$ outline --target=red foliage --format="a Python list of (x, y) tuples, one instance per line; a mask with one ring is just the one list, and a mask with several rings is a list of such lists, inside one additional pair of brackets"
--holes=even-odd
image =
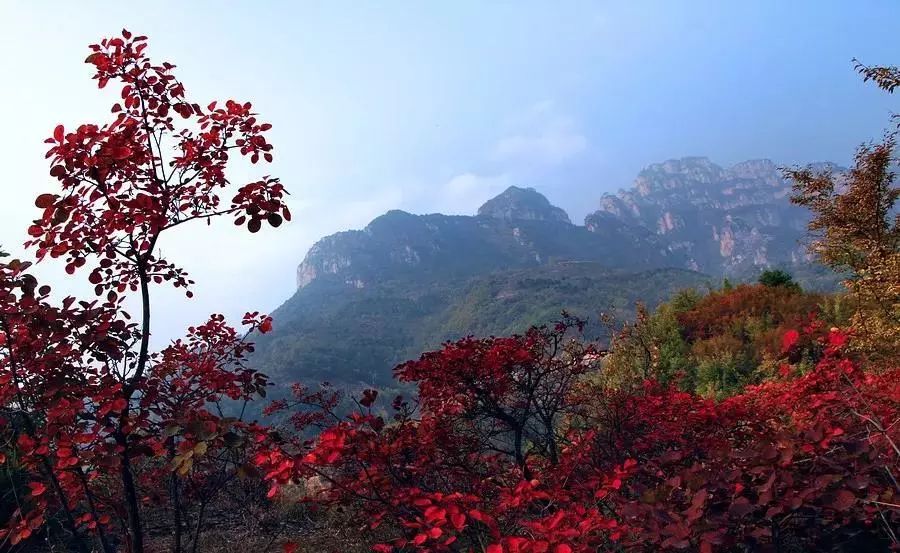
[(822, 547), (845, 531), (878, 523), (887, 532), (899, 522), (894, 498), (899, 490), (891, 475), (898, 465), (898, 430), (891, 426), (897, 422), (900, 403), (900, 370), (880, 375), (866, 374), (840, 352), (846, 336), (832, 332), (824, 345), (824, 356), (813, 371), (803, 376), (752, 388), (719, 404), (649, 385), (628, 411), (636, 425), (613, 434), (617, 448), (640, 451), (638, 472), (625, 485), (617, 511), (632, 531), (632, 545), (682, 548), (692, 546), (711, 551), (739, 546), (761, 549), (785, 539), (801, 540), (809, 550)]
[[(823, 358), (809, 374), (761, 385), (720, 403), (648, 381), (637, 390), (607, 390), (578, 378), (595, 369), (590, 349), (572, 348), (565, 338), (570, 322), (554, 330), (534, 329), (524, 336), (458, 341), (397, 368), (398, 377), (419, 384), (419, 406), (395, 400), (392, 421), (373, 410), (375, 393), (365, 392), (358, 411), (342, 419), (334, 415), (335, 395), (303, 392), (297, 400), (307, 406), (326, 400), (316, 424), (331, 420), (314, 443), (302, 442), (261, 453), (255, 461), (266, 470), (273, 497), (281, 486), (299, 478), (324, 482), (325, 495), (312, 498), (362, 506), (373, 529), (388, 520), (397, 536), (375, 550), (467, 551), (473, 548), (499, 552), (695, 549), (702, 551), (773, 548), (792, 540), (813, 549), (867, 529), (892, 539), (891, 530), (898, 522), (896, 482), (900, 372), (869, 375), (841, 353), (847, 336), (837, 332), (815, 337), (789, 335), (785, 342), (818, 340)], [(549, 430), (540, 417), (548, 405), (554, 406), (554, 418)], [(309, 411), (297, 420), (304, 424), (312, 420)], [(525, 445), (517, 450), (517, 434)]]
[[(255, 233), (265, 220), (274, 228), (290, 218), (279, 179), (267, 176), (236, 188), (227, 202), (220, 196), (230, 187), (225, 171), (234, 151), (254, 162), (273, 160), (266, 134), (271, 125), (259, 121), (250, 104), (230, 100), (204, 108), (189, 100), (170, 63), (154, 64), (145, 56), (146, 38), (126, 32), (92, 46), (88, 59), (100, 88), (117, 82), (121, 100), (112, 106), (113, 119), (107, 124), (82, 124), (68, 131), (59, 124), (47, 140), (50, 175), (60, 182), (60, 192), (40, 194), (34, 202), (42, 214), (27, 231), (37, 259), (64, 258), (69, 275), (89, 265), (88, 278), (101, 300), (86, 302), (65, 297), (58, 307), (49, 302), (49, 289), (27, 274), (28, 264), (15, 261), (0, 266), (0, 409), (6, 419), (2, 432), (20, 467), (28, 473), (30, 493), (4, 530), (12, 544), (28, 538), (51, 512), (61, 511), (76, 550), (88, 551), (85, 535), (95, 536), (102, 551), (114, 551), (121, 529), (132, 553), (143, 551), (142, 504), (165, 499), (173, 503), (175, 550), (181, 550), (181, 500), (213, 493), (221, 483), (215, 479), (233, 474), (256, 444), (264, 429), (222, 416), (214, 406), (225, 400), (247, 400), (264, 390), (266, 379), (244, 364), (252, 346), (217, 314), (156, 355), (149, 352), (151, 285), (166, 282), (186, 289), (192, 282), (183, 269), (160, 257), (157, 247), (164, 233), (187, 222), (229, 215)], [(136, 325), (122, 309), (125, 293), (140, 291), (141, 319)], [(243, 320), (249, 331), (270, 331), (271, 318), (251, 312)]]
[[(267, 161), (272, 161), (271, 147), (264, 135), (272, 126), (258, 121), (251, 104), (228, 100), (222, 108), (214, 101), (205, 108), (186, 99), (184, 86), (172, 75), (172, 63), (152, 64), (145, 54), (146, 38), (123, 32), (123, 38), (103, 39), (85, 61), (96, 69), (94, 77), (101, 89), (111, 82), (121, 82), (121, 102), (113, 104), (114, 121), (106, 125), (82, 124), (69, 133), (60, 124), (46, 142), (51, 145), (47, 155), (51, 162), (50, 174), (61, 182), (62, 194), (40, 194), (35, 203), (44, 213), (28, 230), (38, 257), (65, 257), (69, 274), (85, 265), (89, 256), (98, 260), (89, 277), (99, 295), (109, 290), (111, 300), (128, 289), (136, 291), (143, 280), (168, 281), (183, 288), (191, 283), (184, 271), (154, 254), (160, 233), (188, 221), (229, 214), (235, 216), (235, 223), (256, 232), (264, 220), (277, 227), (285, 219), (290, 220), (290, 212), (283, 203), (284, 189), (278, 179), (267, 176), (239, 187), (227, 206), (218, 195), (229, 185), (225, 170), (233, 150), (257, 163), (261, 153)], [(164, 160), (167, 146), (176, 150), (171, 160)], [(177, 126), (173, 113), (181, 116)]]
[[(107, 125), (56, 126), (50, 139), (51, 175), (61, 182), (61, 194), (41, 194), (35, 203), (43, 214), (28, 231), (38, 258), (65, 258), (69, 274), (91, 263), (89, 279), (102, 299), (87, 302), (65, 297), (57, 306), (20, 260), (0, 265), (0, 439), (27, 478), (27, 493), (0, 536), (14, 545), (30, 538), (51, 514), (60, 513), (76, 549), (87, 553), (89, 535), (108, 553), (123, 539), (133, 553), (143, 552), (143, 507), (166, 500), (173, 516), (174, 551), (182, 551), (183, 501), (205, 502), (235, 478), (259, 467), (273, 499), (286, 484), (302, 479), (321, 488), (310, 499), (362, 507), (370, 529), (384, 524), (394, 536), (375, 550), (486, 551), (493, 553), (569, 553), (605, 550), (778, 550), (788, 537), (811, 549), (865, 532), (897, 545), (900, 370), (867, 373), (844, 353), (848, 337), (813, 320), (789, 320), (779, 314), (805, 312), (784, 302), (807, 301), (789, 292), (741, 287), (681, 315), (690, 338), (705, 339), (749, 314), (772, 317), (776, 326), (795, 325), (782, 335), (783, 376), (718, 403), (647, 380), (638, 389), (607, 388), (595, 383), (599, 354), (572, 336), (582, 323), (568, 317), (552, 328), (535, 328), (520, 336), (460, 340), (396, 368), (399, 380), (419, 386), (416, 403), (397, 397), (386, 407), (373, 389), (363, 392), (351, 414), (341, 417), (342, 396), (330, 388), (295, 387), (293, 400), (274, 403), (269, 412), (293, 409), (294, 438), (220, 414), (220, 401), (245, 401), (263, 392), (267, 380), (246, 364), (252, 346), (218, 314), (157, 354), (149, 353), (151, 285), (167, 281), (180, 288), (192, 284), (183, 270), (157, 255), (161, 234), (188, 221), (229, 215), (253, 232), (290, 218), (278, 180), (267, 176), (238, 188), (226, 205), (219, 196), (227, 188), (226, 167), (233, 149), (253, 162), (272, 160), (267, 124), (257, 121), (249, 103), (191, 104), (169, 64), (153, 65), (144, 55), (146, 41), (123, 30), (122, 37), (101, 41), (87, 58), (100, 87), (120, 82), (122, 99), (111, 108), (116, 118)], [(140, 291), (142, 320), (134, 324), (121, 308), (127, 292)], [(242, 321), (249, 331), (270, 332), (272, 319), (249, 312)], [(816, 366), (805, 374), (792, 366), (799, 350), (815, 350)]]
[[(431, 551), (448, 551), (483, 543), (515, 552), (562, 551), (586, 551), (619, 538), (618, 523), (591, 502), (594, 497), (615, 491), (635, 465), (629, 461), (605, 473), (588, 470), (582, 463), (588, 443), (580, 433), (566, 431), (562, 420), (574, 415), (565, 399), (580, 376), (592, 368), (592, 352), (567, 336), (581, 322), (568, 318), (552, 329), (533, 329), (524, 335), (505, 338), (463, 339), (397, 368), (399, 379), (419, 382), (419, 404), (414, 406), (397, 397), (392, 404), (393, 417), (387, 420), (375, 410), (376, 393), (365, 391), (356, 412), (323, 430), (313, 444), (302, 442), (260, 454), (256, 459), (277, 492), (278, 487), (298, 478), (313, 478), (325, 483), (327, 501), (366, 502), (370, 528), (378, 527), (386, 520), (403, 531), (393, 542), (379, 546), (378, 550), (409, 547)], [(307, 406), (324, 399), (324, 417), (313, 422), (337, 418), (333, 412), (338, 401), (329, 393), (311, 394), (301, 389), (297, 402)], [(303, 425), (311, 421), (309, 414), (299, 419)]]

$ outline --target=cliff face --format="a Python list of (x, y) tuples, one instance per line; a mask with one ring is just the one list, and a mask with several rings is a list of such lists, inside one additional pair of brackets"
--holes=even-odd
[(638, 226), (664, 239), (670, 252), (683, 254), (687, 261), (687, 267), (711, 274), (735, 277), (748, 277), (769, 266), (804, 266), (810, 261), (801, 241), (810, 217), (807, 211), (789, 203), (790, 183), (785, 180), (774, 163), (768, 160), (745, 161), (728, 168), (721, 167), (704, 158), (684, 158), (651, 165), (639, 174), (632, 188), (603, 196), (599, 210), (586, 218), (585, 224), (591, 230), (598, 221), (612, 219), (622, 224)]

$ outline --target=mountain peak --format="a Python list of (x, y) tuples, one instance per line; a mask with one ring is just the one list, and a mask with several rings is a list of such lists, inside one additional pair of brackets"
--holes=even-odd
[(509, 221), (518, 220), (541, 220), (561, 222), (571, 224), (569, 217), (564, 210), (551, 204), (548, 199), (533, 188), (524, 188), (510, 185), (504, 192), (483, 204), (478, 211), (478, 215)]

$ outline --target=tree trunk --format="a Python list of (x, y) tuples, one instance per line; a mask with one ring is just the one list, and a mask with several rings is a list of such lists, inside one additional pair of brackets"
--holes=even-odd
[(555, 434), (552, 418), (544, 421), (546, 434), (548, 454), (551, 465), (555, 466), (559, 464), (559, 458), (557, 445), (555, 441)]
[[(173, 522), (174, 530), (173, 547), (172, 549), (173, 553), (182, 553), (182, 507), (180, 501), (180, 485), (178, 475), (173, 471), (170, 476), (170, 490), (173, 506)], [(170, 438), (169, 451), (171, 457), (175, 457), (175, 443), (174, 438)]]
[(514, 431), (514, 455), (516, 464), (520, 467), (523, 472), (523, 477), (527, 480), (531, 480), (531, 475), (526, 463), (524, 454), (522, 450), (523, 448), (523, 430), (517, 427)]
[(78, 468), (78, 475), (82, 485), (91, 514), (97, 524), (97, 532), (101, 547), (104, 553), (115, 553), (115, 549), (111, 545), (108, 540), (103, 526), (99, 521), (99, 515), (93, 495), (88, 486), (87, 478), (81, 468)]
[[(142, 306), (141, 341), (135, 373), (129, 378), (123, 389), (123, 394), (127, 404), (121, 415), (120, 424), (115, 436), (117, 443), (123, 448), (120, 472), (125, 497), (131, 548), (130, 553), (144, 553), (142, 524), (136, 483), (135, 484), (128, 445), (128, 437), (121, 429), (127, 418), (130, 405), (131, 397), (143, 378), (149, 356), (150, 312), (149, 280), (143, 262), (138, 262), (138, 269), (140, 280)], [(153, 243), (150, 249), (152, 251)]]
[(143, 553), (143, 533), (137, 489), (133, 476), (130, 455), (128, 450), (127, 437), (120, 431), (116, 431), (116, 442), (123, 448), (120, 471), (128, 520), (129, 538), (131, 549), (130, 553)]

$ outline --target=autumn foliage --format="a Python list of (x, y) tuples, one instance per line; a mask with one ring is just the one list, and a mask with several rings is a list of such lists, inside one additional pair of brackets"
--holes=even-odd
[[(346, 531), (365, 535), (377, 552), (585, 553), (596, 551), (716, 551), (873, 550), (898, 547), (900, 448), (900, 375), (893, 359), (881, 354), (876, 372), (854, 344), (860, 337), (825, 320), (819, 300), (790, 287), (742, 286), (701, 297), (677, 297), (656, 321), (646, 311), (629, 332), (640, 366), (627, 378), (609, 379), (610, 361), (583, 335), (583, 321), (565, 315), (555, 324), (508, 337), (464, 338), (396, 367), (396, 377), (416, 394), (386, 398), (371, 389), (349, 397), (329, 387), (293, 386), (291, 398), (274, 401), (265, 411), (289, 426), (275, 429), (226, 415), (264, 393), (269, 381), (252, 368), (250, 333), (270, 331), (272, 319), (256, 312), (245, 315), (240, 333), (215, 314), (157, 353), (149, 351), (151, 288), (165, 282), (188, 291), (193, 283), (183, 268), (159, 255), (160, 239), (184, 223), (229, 216), (252, 232), (290, 220), (281, 182), (270, 176), (232, 187), (226, 169), (236, 156), (254, 163), (272, 161), (267, 124), (259, 121), (248, 102), (198, 104), (188, 101), (170, 63), (154, 64), (145, 57), (146, 39), (126, 32), (93, 46), (86, 60), (100, 88), (113, 84), (120, 90), (110, 123), (56, 128), (49, 140), (50, 175), (59, 181), (58, 191), (40, 195), (28, 245), (39, 259), (62, 258), (68, 274), (86, 273), (96, 299), (56, 298), (30, 274), (30, 262), (5, 259), (0, 267), (0, 461), (21, 483), (0, 540), (0, 548), (16, 546), (62, 527), (61, 546), (74, 551), (147, 551), (147, 516), (163, 514), (166, 550), (195, 552), (216, 499), (246, 483), (261, 492), (241, 497), (270, 507), (293, 500), (343, 515)], [(779, 368), (706, 393), (684, 383), (692, 359), (717, 357), (722, 351)], [(130, 294), (138, 298), (141, 314), (134, 322), (123, 307)], [(282, 547), (295, 552), (302, 535)]]
[[(149, 352), (151, 287), (166, 283), (188, 290), (193, 283), (182, 268), (159, 255), (160, 238), (187, 222), (229, 216), (255, 233), (264, 221), (275, 227), (290, 216), (279, 179), (267, 176), (238, 187), (230, 185), (226, 169), (237, 153), (252, 163), (273, 159), (266, 133), (271, 126), (258, 120), (249, 102), (213, 102), (204, 107), (189, 100), (170, 63), (154, 64), (146, 56), (146, 38), (126, 32), (92, 46), (87, 60), (99, 88), (116, 85), (118, 96), (108, 124), (58, 125), (47, 140), (51, 176), (59, 182), (59, 192), (40, 194), (34, 203), (41, 212), (28, 231), (36, 258), (62, 258), (67, 274), (84, 270), (99, 299), (83, 302), (70, 297), (53, 301), (48, 286), (40, 286), (28, 272), (29, 263), (14, 260), (0, 265), (0, 404), (7, 461), (29, 476), (29, 493), (19, 500), (2, 538), (14, 546), (39, 529), (51, 515), (61, 517), (71, 549), (113, 551), (123, 547), (135, 553), (144, 551), (144, 512), (150, 503), (162, 501), (171, 505), (174, 551), (181, 551), (189, 501), (195, 503), (218, 488), (214, 476), (236, 471), (258, 428), (221, 415), (214, 407), (222, 401), (247, 401), (267, 385), (264, 377), (244, 365), (251, 346), (218, 315), (189, 330), (188, 337), (156, 353)], [(251, 312), (243, 320), (247, 332), (271, 328), (270, 318)], [(136, 324), (123, 309), (125, 297), (138, 293), (141, 312)]]
[(805, 292), (794, 286), (774, 286), (741, 284), (712, 291), (704, 295), (688, 290), (661, 305), (652, 314), (640, 306), (636, 320), (614, 329), (611, 354), (606, 361), (603, 379), (612, 384), (651, 378), (709, 397), (724, 398), (744, 390), (746, 386), (759, 383), (783, 373), (783, 337), (789, 333), (801, 333), (804, 337), (802, 346), (792, 350), (790, 359), (799, 373), (808, 370), (821, 358), (822, 349), (815, 340), (833, 327), (845, 326), (848, 316), (844, 299), (839, 296)]
[[(267, 471), (273, 497), (290, 482), (317, 482), (312, 501), (337, 503), (366, 513), (368, 527), (390, 526), (395, 537), (375, 548), (379, 551), (467, 551), (516, 552), (689, 549), (700, 551), (779, 548), (794, 543), (813, 550), (856, 539), (889, 544), (897, 523), (896, 484), (900, 372), (870, 375), (843, 354), (847, 335), (834, 331), (816, 339), (824, 354), (814, 369), (801, 377), (791, 373), (719, 403), (648, 380), (633, 389), (606, 388), (582, 377), (600, 369), (595, 354), (570, 336), (571, 321), (550, 329), (533, 329), (523, 336), (458, 341), (397, 368), (398, 378), (418, 384), (418, 403), (414, 406), (398, 397), (381, 411), (374, 391), (364, 392), (354, 413), (342, 419), (325, 407), (334, 422), (325, 426), (315, 443), (297, 443), (259, 454), (257, 460)], [(802, 340), (797, 332), (785, 341), (785, 361)], [(298, 407), (316, 405), (308, 390), (298, 390)]]
[[(852, 323), (858, 331), (859, 339), (854, 347), (865, 353), (875, 362), (890, 365), (900, 345), (900, 215), (896, 208), (900, 193), (896, 180), (898, 134), (900, 130), (900, 118), (894, 114), (893, 124), (881, 141), (860, 146), (856, 153), (854, 167), (845, 175), (803, 168), (789, 170), (785, 174), (794, 181), (792, 202), (809, 208), (814, 216), (808, 227), (813, 238), (811, 250), (823, 263), (847, 274), (845, 285), (851, 299), (857, 304)], [(873, 80), (884, 92), (893, 93), (900, 79), (900, 70), (896, 67), (868, 67), (857, 63), (857, 69), (866, 81)]]

